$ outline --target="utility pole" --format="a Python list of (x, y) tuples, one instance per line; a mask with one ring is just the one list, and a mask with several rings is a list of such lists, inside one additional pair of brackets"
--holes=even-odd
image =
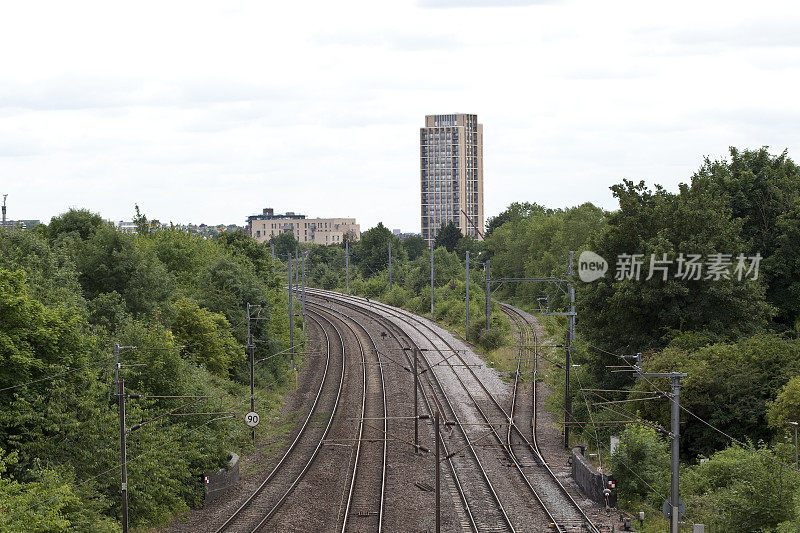
[[(250, 369), (250, 410), (251, 412), (255, 411), (254, 394), (254, 352), (255, 346), (252, 333), (247, 336), (249, 341)], [(252, 428), (252, 440), (255, 445), (255, 428)]]
[(295, 278), (294, 283), (295, 285), (299, 285), (299, 268), (300, 264), (299, 257), (299, 251), (297, 247), (295, 249)]
[(434, 254), (433, 241), (431, 241), (430, 248), (430, 275), (431, 297), (431, 307), (430, 309), (431, 313), (431, 321), (435, 320), (434, 319)]
[(680, 379), (687, 374), (676, 373), (672, 373), (671, 379), (672, 383), (671, 429), (672, 435), (671, 458), (671, 499), (670, 503), (671, 511), (671, 533), (679, 533), (679, 440), (680, 432), (679, 421), (680, 409), (679, 405), (680, 387)]
[(391, 245), (391, 241), (389, 241), (388, 246), (388, 254), (389, 254), (388, 258), (389, 272), (389, 289), (391, 292), (392, 288), (392, 262)]
[(2, 216), (2, 227), (5, 228), (6, 224), (6, 212), (7, 214), (6, 202), (7, 194), (3, 195)]
[(346, 245), (346, 292), (348, 296), (350, 294), (349, 273), (349, 240), (345, 241)]
[(304, 250), (302, 258), (302, 290), (301, 294), (302, 316), (303, 320), (302, 325), (302, 330), (305, 335), (306, 327), (306, 308), (305, 285), (305, 261), (307, 254), (307, 250)]
[(272, 259), (273, 264), (272, 265), (272, 270), (273, 276), (275, 273), (275, 260), (276, 262), (275, 253), (275, 248), (274, 243), (270, 243)]
[[(254, 351), (255, 345), (253, 340), (253, 336), (251, 332), (251, 317), (250, 313), (251, 305), (248, 301), (246, 309), (247, 313), (247, 335), (248, 343), (247, 347), (249, 352), (250, 366), (250, 410), (251, 412), (255, 411), (254, 396)], [(252, 440), (255, 445), (255, 428), (252, 428)]]
[(120, 437), (121, 475), (122, 509), (122, 527), (123, 533), (128, 533), (128, 501), (127, 478), (126, 451), (125, 407), (125, 403), (124, 380), (118, 378), (117, 385), (117, 391), (119, 407)]
[(570, 299), (571, 305), (569, 319), (569, 327), (570, 337), (574, 342), (575, 336), (575, 321), (576, 317), (575, 310), (575, 293), (574, 286), (572, 282), (573, 272), (574, 251), (570, 251), (569, 255), (568, 272), (570, 295)]
[(115, 341), (113, 351), (114, 355), (115, 369), (115, 382), (119, 383), (119, 360), (120, 348), (119, 344)]
[(565, 333), (565, 390), (564, 405), (565, 411), (564, 418), (565, 422), (564, 429), (564, 444), (565, 448), (569, 449), (569, 433), (572, 416), (572, 402), (570, 390), (571, 351), (570, 343), (571, 339), (570, 331), (568, 329)]
[(289, 320), (290, 342), (290, 349), (291, 367), (293, 371), (295, 370), (294, 357), (294, 347), (293, 334), (294, 326), (293, 305), (292, 282), (292, 259), (290, 251), (287, 255), (288, 267), (288, 278), (289, 282), (288, 286), (289, 304)]
[(647, 378), (670, 378), (672, 387), (671, 402), (671, 429), (670, 433), (671, 439), (671, 492), (669, 501), (670, 515), (670, 533), (679, 533), (680, 504), (679, 489), (679, 475), (680, 425), (680, 380), (688, 375), (684, 373), (675, 372), (663, 373), (642, 373), (641, 355), (637, 353), (635, 369), (638, 375)]
[(441, 514), (440, 501), (440, 442), (439, 428), (440, 424), (440, 414), (438, 410), (435, 411), (435, 437), (436, 441), (435, 450), (436, 450), (435, 457), (436, 468), (435, 481), (435, 529), (436, 533), (440, 533), (441, 529), (440, 518)]
[(466, 275), (465, 279), (466, 283), (466, 290), (465, 305), (466, 313), (465, 336), (465, 340), (469, 342), (469, 285), (470, 281), (469, 274), (469, 249), (466, 252)]
[(490, 261), (487, 257), (485, 264), (486, 291), (486, 302), (485, 304), (486, 308), (485, 312), (486, 314), (486, 329), (489, 330), (490, 329), (491, 309), (491, 300), (490, 277)]

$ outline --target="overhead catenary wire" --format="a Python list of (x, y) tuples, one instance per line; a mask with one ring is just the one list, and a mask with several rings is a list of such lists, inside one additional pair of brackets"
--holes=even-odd
[[(680, 409), (711, 429), (717, 432), (731, 441), (753, 453), (754, 453), (793, 471), (800, 473), (800, 469), (764, 453), (750, 444), (737, 439), (704, 419), (684, 406), (679, 406)], [(639, 369), (628, 361), (629, 356), (620, 355), (603, 349), (588, 343), (587, 346), (599, 351), (616, 357), (622, 360), (634, 371)], [(666, 397), (670, 397), (670, 394), (664, 391), (655, 384), (651, 379), (646, 376), (639, 376), (649, 383), (655, 390)]]
[(76, 372), (102, 364), (114, 357), (112, 356), (107, 356), (86, 365), (80, 367), (74, 368), (48, 376), (36, 379), (23, 383), (7, 387), (0, 389), (0, 392), (3, 392), (28, 386), (34, 384), (54, 379), (71, 373)]

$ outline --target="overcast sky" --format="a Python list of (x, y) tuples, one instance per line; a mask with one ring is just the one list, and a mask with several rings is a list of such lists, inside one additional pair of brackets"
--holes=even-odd
[(591, 202), (611, 210), (617, 206), (607, 187), (626, 178), (660, 183), (672, 190), (689, 179), (705, 157), (724, 158), (728, 147), (784, 149), (800, 160), (800, 8), (796, 2), (432, 0), (281, 2), (138, 1), (130, 2), (35, 1), (5, 2), (0, 9), (0, 194), (8, 193), (8, 217), (49, 219), (71, 207), (86, 207), (112, 220), (131, 220), (136, 202), (149, 218), (185, 223), (239, 223), (265, 206), (317, 216), (355, 216), (364, 230), (382, 220), (388, 227), (419, 232), (419, 130), (426, 114), (473, 112), (484, 126), (485, 213), (495, 215), (512, 201), (534, 201), (553, 208)]

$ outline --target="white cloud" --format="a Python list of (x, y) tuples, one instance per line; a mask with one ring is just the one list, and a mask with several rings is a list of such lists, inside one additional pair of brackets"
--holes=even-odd
[(418, 230), (418, 130), (426, 113), (476, 112), (485, 128), (486, 214), (496, 214), (513, 200), (529, 200), (556, 207), (590, 201), (610, 209), (615, 206), (608, 187), (624, 178), (660, 182), (673, 189), (699, 166), (704, 155), (723, 157), (729, 145), (753, 148), (766, 145), (800, 159), (797, 89), (800, 49), (795, 29), (800, 9), (790, 2), (766, 2), (755, 18), (751, 2), (675, 2), (668, 3), (566, 1), (406, 0), (389, 4), (360, 0), (302, 3), (241, 2), (232, 6), (187, 0), (168, 3), (149, 1), (123, 5), (99, 1), (66, 3), (51, 1), (8, 4), (0, 16), (0, 193), (9, 193), (9, 217), (47, 219), (71, 206), (87, 207), (113, 219), (129, 219), (137, 202), (151, 218), (176, 221), (240, 223), (266, 206), (315, 215), (355, 215), (366, 228), (382, 220), (389, 227)]

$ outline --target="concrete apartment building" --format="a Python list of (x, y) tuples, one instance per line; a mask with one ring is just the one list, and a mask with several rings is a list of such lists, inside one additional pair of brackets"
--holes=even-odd
[(272, 237), (282, 233), (291, 232), (299, 242), (306, 242), (326, 245), (343, 243), (347, 235), (353, 243), (360, 239), (360, 227), (354, 218), (308, 218), (304, 215), (291, 212), (283, 214), (275, 214), (273, 208), (265, 208), (261, 214), (247, 217), (247, 223), (246, 232), (260, 242), (266, 242)]
[(466, 114), (426, 115), (424, 128), (420, 128), (421, 227), (422, 237), (430, 243), (434, 240), (440, 227), (452, 221), (459, 227), (462, 233), (482, 240), (484, 227), (483, 172), (483, 127), (478, 122), (477, 115)]

